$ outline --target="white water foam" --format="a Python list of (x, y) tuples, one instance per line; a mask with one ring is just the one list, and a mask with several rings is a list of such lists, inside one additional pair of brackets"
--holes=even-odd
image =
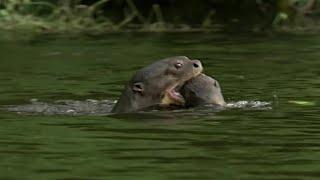
[(244, 101), (228, 102), (227, 104), (227, 108), (232, 108), (247, 109), (251, 109), (256, 110), (254, 109), (263, 110), (268, 110), (272, 109), (272, 104), (271, 102), (257, 101), (250, 101), (242, 100)]

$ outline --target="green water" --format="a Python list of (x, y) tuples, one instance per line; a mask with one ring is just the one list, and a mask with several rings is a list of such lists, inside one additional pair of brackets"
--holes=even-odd
[[(79, 100), (92, 99), (116, 99), (119, 95), (123, 85), (136, 70), (158, 59), (170, 56), (184, 55), (201, 60), (205, 68), (205, 73), (218, 79), (227, 102), (246, 100), (271, 102), (275, 99), (271, 110), (247, 109), (229, 109), (221, 112), (195, 111), (190, 110), (175, 112), (170, 111), (96, 117), (92, 116), (69, 116), (21, 115), (0, 110), (0, 179), (12, 180), (29, 179), (76, 179), (135, 179), (139, 180), (168, 179), (279, 179), (283, 180), (304, 179), (318, 179), (320, 166), (320, 117), (319, 112), (320, 76), (320, 35), (223, 35), (203, 34), (117, 34), (91, 38), (74, 38), (44, 37), (34, 40), (0, 40), (0, 105), (16, 105), (29, 103), (30, 99), (36, 98), (44, 102), (67, 99)], [(309, 103), (296, 103), (288, 101), (305, 101)]]

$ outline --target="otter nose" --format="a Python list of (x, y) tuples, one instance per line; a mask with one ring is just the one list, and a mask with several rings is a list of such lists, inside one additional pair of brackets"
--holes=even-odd
[(202, 65), (200, 61), (198, 60), (192, 60), (193, 66), (194, 68), (198, 68), (202, 67)]

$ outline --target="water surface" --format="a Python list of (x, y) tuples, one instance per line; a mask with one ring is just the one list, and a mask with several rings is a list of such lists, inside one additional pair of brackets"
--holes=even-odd
[[(170, 56), (183, 55), (200, 59), (204, 65), (206, 74), (213, 76), (220, 81), (226, 102), (253, 101), (272, 102), (272, 109), (236, 108), (220, 111), (203, 111), (193, 110), (152, 112), (102, 116), (26, 115), (0, 111), (0, 179), (155, 179), (289, 179), (318, 179), (320, 165), (320, 124), (319, 119), (320, 69), (320, 35), (289, 35), (279, 34), (259, 35), (189, 34), (117, 34), (91, 38), (43, 37), (31, 40), (1, 40), (0, 45), (1, 58), (0, 73), (0, 105), (17, 105), (30, 103), (30, 99), (36, 98), (43, 102), (53, 102), (57, 100), (117, 99), (124, 85), (134, 71), (159, 59)], [(294, 101), (310, 102), (300, 104)]]

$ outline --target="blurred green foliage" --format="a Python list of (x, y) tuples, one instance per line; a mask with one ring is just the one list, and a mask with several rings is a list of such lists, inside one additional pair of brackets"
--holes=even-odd
[(274, 27), (289, 26), (297, 24), (298, 20), (304, 19), (308, 16), (313, 16), (317, 11), (316, 4), (317, 0), (231, 0), (227, 1), (219, 0), (202, 0), (204, 1), (193, 0), (186, 1), (178, 0), (74, 0), (0, 0), (0, 28), (10, 30), (29, 30), (37, 32), (49, 32), (53, 33), (70, 32), (74, 33), (79, 32), (92, 32), (101, 33), (101, 32), (130, 30), (139, 31), (188, 31), (201, 30), (214, 31), (226, 27), (235, 30), (247, 29), (262, 30)]

